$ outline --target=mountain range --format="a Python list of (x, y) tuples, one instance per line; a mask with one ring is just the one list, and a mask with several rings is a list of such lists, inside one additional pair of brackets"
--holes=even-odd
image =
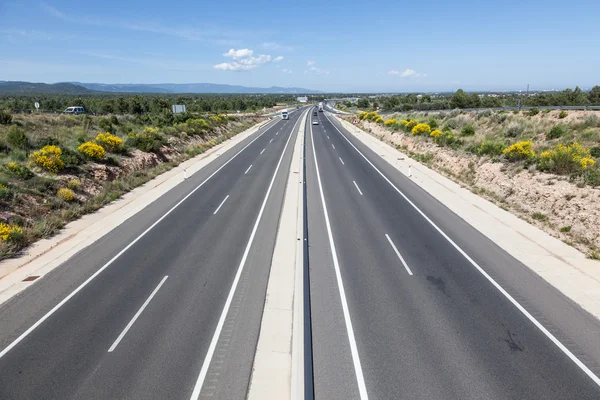
[(113, 84), (70, 82), (66, 82), (51, 84), (14, 81), (0, 81), (0, 93), (57, 93), (80, 94), (88, 94), (101, 92), (120, 93), (156, 93), (167, 94), (192, 93), (237, 94), (301, 94), (322, 93), (317, 91), (302, 88), (273, 86), (268, 88), (250, 87), (234, 85), (203, 83), (174, 84), (170, 83), (146, 84)]

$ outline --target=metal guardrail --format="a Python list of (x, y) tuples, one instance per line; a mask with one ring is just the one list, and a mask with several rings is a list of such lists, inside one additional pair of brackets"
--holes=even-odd
[(387, 111), (379, 112), (379, 114), (384, 115), (399, 113), (431, 112), (452, 112), (456, 110), (463, 111), (484, 111), (488, 110), (493, 111), (515, 111), (530, 110), (536, 108), (540, 110), (570, 110), (593, 111), (600, 111), (600, 106), (523, 106), (519, 107), (515, 106), (516, 107), (500, 107), (478, 108), (467, 108), (443, 109), (421, 110), (416, 109), (404, 111)]

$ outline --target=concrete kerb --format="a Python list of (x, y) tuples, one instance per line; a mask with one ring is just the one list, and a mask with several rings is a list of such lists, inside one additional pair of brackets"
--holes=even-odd
[(346, 121), (334, 115), (332, 116), (350, 133), (378, 154), (391, 165), (404, 174), (460, 217), (507, 252), (594, 316), (600, 319), (600, 269), (597, 261), (587, 259), (584, 254), (523, 220), (464, 188), (453, 181), (411, 159), (396, 149)]
[(248, 399), (303, 399), (303, 325), (302, 312), (303, 308), (302, 287), (303, 258), (302, 251), (303, 224), (302, 203), (303, 198), (302, 185), (303, 180), (302, 157), (302, 147), (306, 120), (303, 114), (293, 152), (290, 171), (287, 180), (284, 201), (277, 234), (268, 283), (264, 308), (248, 395)]
[(212, 148), (206, 152), (183, 162), (178, 166), (160, 175), (143, 185), (127, 193), (117, 200), (96, 211), (68, 224), (61, 232), (51, 238), (38, 241), (29, 247), (21, 257), (0, 261), (0, 304), (38, 281), (22, 282), (26, 277), (34, 275), (41, 277), (67, 260), (79, 251), (88, 246), (106, 234), (146, 207), (167, 192), (203, 168), (218, 157), (225, 151), (231, 148), (241, 141), (263, 129), (277, 119), (259, 123)]

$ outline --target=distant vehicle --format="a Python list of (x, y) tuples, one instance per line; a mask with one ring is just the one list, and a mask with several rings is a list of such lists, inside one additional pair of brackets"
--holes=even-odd
[(83, 114), (85, 113), (85, 109), (83, 107), (77, 106), (73, 106), (75, 107), (69, 107), (63, 111), (63, 114), (71, 114), (76, 115)]
[(296, 106), (296, 108), (298, 111), (300, 107), (298, 106)]
[(321, 101), (318, 105), (318, 110), (319, 112), (323, 112), (323, 104)]
[(313, 111), (313, 116), (317, 116), (317, 111)]
[(282, 110), (281, 114), (281, 118), (284, 120), (288, 120), (289, 118), (288, 110), (286, 109), (284, 110)]
[(313, 120), (312, 123), (314, 125), (319, 125), (319, 120)]

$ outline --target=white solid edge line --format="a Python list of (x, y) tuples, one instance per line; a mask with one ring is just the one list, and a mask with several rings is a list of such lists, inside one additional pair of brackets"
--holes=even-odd
[(0, 359), (13, 348), (68, 301), (86, 286), (116, 260), (143, 237), (199, 189), (209, 180), (228, 164), (243, 151), (251, 145), (255, 141), (267, 132), (271, 127), (266, 129), (234, 155), (208, 177), (181, 200), (170, 209), (161, 217), (132, 241), (91, 276), (48, 312), (10, 344), (5, 349), (0, 352)]
[(341, 157), (339, 157), (339, 159), (344, 166), (345, 164)]
[(363, 194), (359, 187), (355, 181), (353, 181), (354, 184), (357, 190), (362, 197)]
[(333, 145), (332, 143), (332, 148), (335, 149), (334, 143)]
[(343, 314), (348, 335), (351, 353), (353, 361), (360, 397), (363, 400), (367, 400), (368, 396), (354, 334), (350, 315), (342, 279), (335, 245), (333, 237), (323, 190), (318, 164), (314, 142), (312, 124), (310, 130), (313, 153), (321, 201), (323, 207), (325, 220), (329, 242), (331, 249), (335, 272), (342, 306)]
[(534, 317), (518, 302), (480, 266), (424, 213), (375, 166), (337, 127), (336, 125), (329, 121), (335, 127), (338, 132), (394, 189), (436, 230), (472, 265), (495, 287), (528, 319), (545, 335), (587, 375), (600, 387), (600, 378), (596, 375), (576, 356), (565, 346)]
[(244, 174), (247, 174), (252, 167), (252, 163), (245, 172)]
[(274, 138), (270, 139), (269, 143), (270, 143), (274, 140), (272, 139)]
[(260, 153), (260, 155), (262, 155), (266, 149), (263, 149)]
[(386, 237), (393, 249), (396, 254), (401, 261), (409, 275), (413, 275), (412, 271), (410, 269), (399, 251), (387, 233), (385, 235)]
[(194, 400), (198, 399), (212, 359), (214, 353), (227, 315), (231, 304), (246, 261), (255, 236), (264, 211), (277, 174), (294, 131), (301, 118), (298, 118), (287, 140), (269, 185), (254, 225), (243, 255), (239, 265), (230, 290), (210, 344), (192, 393), (190, 399)]
[(154, 290), (134, 316), (112, 345), (108, 350), (108, 352), (112, 352), (117, 346), (141, 314), (164, 283), (167, 280), (168, 276), (165, 276)]
[(229, 195), (227, 195), (217, 208), (214, 212), (213, 215), (216, 215), (217, 213), (226, 201), (228, 199)]

